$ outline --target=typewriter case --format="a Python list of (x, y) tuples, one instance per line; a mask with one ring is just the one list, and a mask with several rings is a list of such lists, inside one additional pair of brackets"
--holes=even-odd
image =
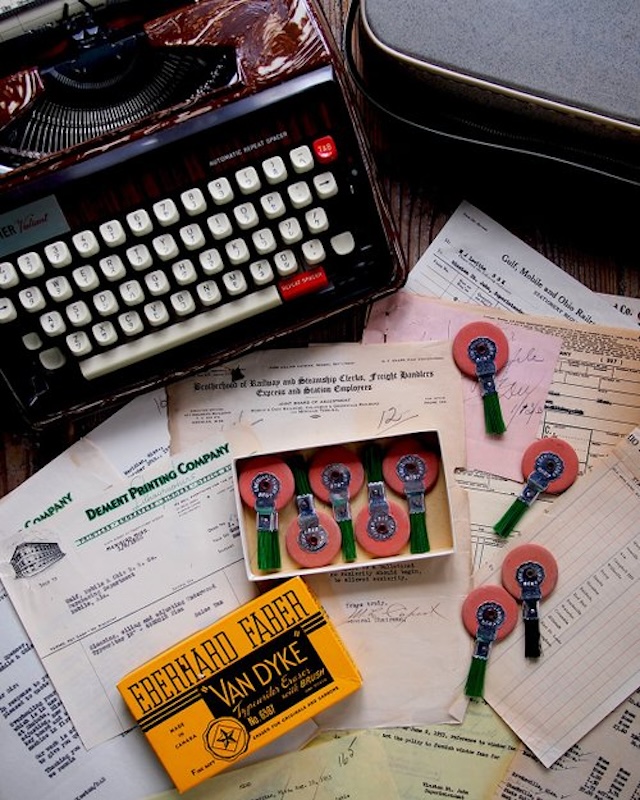
[[(150, 80), (154, 92), (150, 100), (145, 87), (139, 87), (142, 99), (129, 122), (124, 114), (111, 122), (99, 109), (84, 111), (80, 127), (89, 127), (88, 135), (77, 140), (65, 132), (65, 110), (62, 104), (41, 108), (35, 149), (28, 138), (28, 127), (38, 121), (38, 103), (47, 103), (42, 70), (38, 63), (28, 64), (28, 52), (21, 67), (0, 77), (0, 155), (16, 153), (14, 165), (0, 176), (0, 217), (13, 207), (28, 206), (34, 185), (44, 187), (40, 194), (56, 194), (60, 176), (75, 172), (85, 176), (90, 162), (101, 159), (122, 169), (118, 154), (165, 136), (174, 146), (182, 126), (230, 114), (232, 108), (252, 106), (256, 97), (285, 94), (288, 86), (320, 73), (331, 75), (337, 90), (333, 92), (344, 119), (341, 128), (354, 153), (353, 173), (370, 194), (374, 227), (379, 228), (379, 263), (369, 288), (327, 304), (310, 302), (304, 313), (285, 312), (266, 332), (250, 323), (235, 326), (223, 343), (208, 348), (205, 340), (196, 355), (186, 360), (173, 357), (172, 351), (157, 359), (155, 372), (130, 368), (125, 385), (103, 383), (94, 393), (74, 401), (74, 387), (68, 388), (69, 407), (47, 406), (46, 397), (34, 396), (33, 407), (14, 391), (18, 404), (31, 427), (39, 427), (57, 419), (92, 411), (232, 358), (244, 352), (371, 301), (402, 286), (407, 273), (392, 222), (379, 187), (341, 67), (341, 61), (323, 14), (306, 0), (210, 0), (179, 4), (166, 0), (157, 4), (133, 3), (136, 13), (147, 15), (140, 26), (150, 52), (157, 51), (164, 54)], [(220, 64), (213, 63), (208, 76), (180, 63), (189, 60), (189, 53), (204, 60), (209, 52), (219, 52)], [(98, 191), (83, 200), (85, 208), (78, 211), (91, 222), (91, 203), (106, 208), (110, 200)], [(182, 81), (186, 89), (183, 99), (167, 90), (165, 85)], [(228, 52), (233, 52), (233, 67), (229, 73)], [(120, 113), (117, 97), (109, 103)], [(318, 116), (323, 113), (319, 108), (309, 110)], [(26, 142), (21, 153), (16, 141)], [(30, 154), (43, 143), (42, 152)], [(159, 171), (168, 166), (159, 162)]]
[(564, 163), (633, 184), (640, 184), (640, 5), (616, 0), (588, 3), (545, 0), (536, 3), (508, 0), (444, 3), (437, 0), (404, 0), (391, 4), (384, 0), (353, 0), (351, 26), (361, 50), (358, 64), (352, 63), (363, 89), (379, 106), (416, 128), (453, 138)]

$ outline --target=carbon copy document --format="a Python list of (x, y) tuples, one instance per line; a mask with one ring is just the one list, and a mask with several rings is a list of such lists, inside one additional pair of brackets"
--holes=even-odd
[[(2, 775), (0, 798), (7, 800), (18, 797), (46, 800), (88, 797), (98, 800), (137, 800), (166, 788), (170, 782), (139, 730), (134, 730), (90, 750), (85, 749), (59, 695), (46, 672), (4, 588), (0, 583), (0, 771)], [(133, 401), (92, 432), (91, 437), (80, 440), (0, 501), (0, 529), (4, 535), (21, 530), (30, 538), (36, 535), (38, 528), (83, 499), (96, 494), (127, 474), (132, 474), (168, 451), (166, 415), (162, 413), (163, 392), (154, 392)], [(106, 446), (106, 452), (96, 445), (98, 441)]]
[(546, 315), (573, 322), (634, 328), (638, 326), (632, 310), (619, 298), (607, 298), (593, 292), (474, 206), (465, 201), (457, 209), (411, 271), (405, 288), (412, 293), (495, 308), (514, 313)]
[[(521, 529), (521, 536), (508, 543), (503, 553), (520, 544), (533, 542), (549, 549), (558, 564), (559, 578), (554, 591), (540, 603), (541, 658), (525, 660), (522, 626), (491, 650), (484, 696), (501, 717), (546, 767), (551, 766), (640, 686), (640, 629), (636, 621), (640, 602), (640, 428), (636, 428), (611, 452), (547, 508), (544, 517)], [(500, 571), (486, 569), (490, 583)]]
[(640, 744), (640, 690), (637, 690), (613, 711), (597, 726), (572, 747), (549, 768), (545, 768), (527, 749), (522, 750), (513, 758), (506, 773), (495, 787), (491, 800), (530, 800), (533, 790), (538, 796), (555, 800), (583, 797), (614, 798), (618, 800), (636, 800), (640, 794), (640, 760), (637, 755)]
[(460, 376), (453, 363), (447, 342), (429, 342), (406, 345), (373, 345), (341, 344), (299, 349), (258, 352), (170, 387), (168, 394), (172, 445), (181, 449), (213, 431), (245, 431), (245, 441), (256, 452), (277, 452), (283, 449), (353, 441), (423, 430), (441, 431), (442, 460), (447, 481), (457, 548), (455, 553), (396, 564), (367, 566), (307, 577), (363, 675), (362, 689), (316, 719), (323, 728), (346, 729), (459, 721), (458, 710), (450, 710), (465, 676), (469, 640), (461, 622), (459, 608), (470, 586), (470, 545), (466, 498), (457, 485), (452, 471), (465, 459)]

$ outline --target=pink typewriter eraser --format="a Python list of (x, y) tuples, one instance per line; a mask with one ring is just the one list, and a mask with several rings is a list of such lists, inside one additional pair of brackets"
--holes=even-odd
[[(268, 475), (273, 475), (280, 484), (279, 490), (275, 496), (274, 503), (276, 510), (280, 510), (294, 497), (295, 483), (292, 471), (284, 461), (278, 458), (270, 456), (258, 456), (247, 461), (242, 465), (238, 479), (238, 486), (241, 497), (245, 504), (252, 508), (255, 506), (254, 481), (260, 475), (264, 475), (264, 481), (269, 481)], [(269, 488), (265, 485), (265, 489)]]
[(424, 462), (426, 469), (424, 480), (424, 491), (428, 492), (437, 482), (439, 471), (439, 460), (436, 454), (425, 449), (415, 437), (405, 437), (394, 443), (387, 451), (382, 462), (383, 477), (387, 485), (398, 494), (404, 494), (404, 483), (398, 474), (396, 468), (399, 460), (408, 455), (414, 455), (418, 457)]
[(349, 469), (350, 477), (348, 492), (348, 496), (353, 497), (359, 492), (364, 483), (364, 469), (357, 455), (343, 444), (320, 448), (311, 459), (308, 476), (312, 491), (317, 498), (326, 503), (330, 502), (330, 490), (323, 479), (323, 474), (327, 478), (331, 477), (330, 473), (325, 473), (325, 470), (330, 469), (332, 465), (341, 465)]
[(304, 568), (315, 568), (330, 565), (341, 550), (341, 532), (337, 523), (328, 515), (321, 512), (317, 514), (318, 520), (318, 529), (310, 528), (303, 532), (300, 527), (298, 519), (293, 520), (288, 527), (285, 539), (287, 551), (292, 559), (300, 566)]
[(536, 460), (547, 452), (549, 456), (549, 466), (545, 471), (551, 474), (558, 468), (558, 458), (561, 462), (561, 471), (558, 477), (549, 481), (544, 491), (551, 494), (561, 493), (574, 483), (578, 475), (579, 469), (578, 457), (572, 446), (564, 440), (554, 437), (548, 437), (533, 442), (525, 451), (522, 458), (522, 472), (525, 480), (536, 471)]
[(556, 560), (548, 549), (535, 543), (527, 543), (515, 547), (507, 553), (503, 561), (501, 572), (502, 581), (504, 586), (513, 597), (518, 598), (522, 597), (522, 587), (518, 580), (518, 573), (519, 569), (529, 563), (540, 565), (544, 571), (544, 579), (540, 582), (539, 587), (542, 599), (552, 592), (556, 585), (558, 577), (558, 568)]
[(496, 372), (503, 368), (507, 363), (509, 354), (509, 346), (507, 338), (500, 328), (490, 322), (478, 321), (467, 324), (460, 329), (454, 338), (452, 348), (454, 361), (460, 370), (466, 375), (475, 379), (477, 377), (476, 364), (469, 354), (469, 346), (474, 340), (485, 338), (490, 340), (496, 345), (496, 353), (493, 360), (495, 365)]
[[(354, 530), (356, 539), (362, 548), (371, 555), (378, 557), (396, 556), (406, 545), (410, 537), (410, 524), (407, 513), (397, 504), (392, 502), (388, 504), (389, 511), (387, 515), (379, 514), (374, 517), (377, 521), (370, 526), (371, 513), (368, 506), (362, 509), (356, 518)], [(388, 515), (392, 518), (396, 530), (391, 531), (392, 526), (389, 522)]]
[(501, 607), (505, 616), (503, 623), (496, 630), (496, 641), (504, 638), (514, 629), (519, 617), (518, 605), (509, 592), (501, 586), (491, 585), (483, 585), (471, 591), (464, 600), (462, 608), (462, 617), (463, 623), (468, 633), (475, 638), (479, 627), (478, 611), (485, 603), (489, 607), (484, 613), (491, 613), (491, 603)]

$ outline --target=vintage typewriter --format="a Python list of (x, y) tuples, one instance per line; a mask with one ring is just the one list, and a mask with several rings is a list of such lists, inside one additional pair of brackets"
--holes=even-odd
[(2, 33), (19, 15), (32, 12), (38, 20), (44, 3), (17, 0), (0, 12), (0, 54), (0, 370), (27, 423), (37, 428), (66, 416), (83, 414), (192, 373), (388, 293), (401, 286), (407, 275), (360, 134), (322, 13), (304, 0), (202, 0), (190, 3), (126, 2), (65, 4), (54, 20), (12, 36)]

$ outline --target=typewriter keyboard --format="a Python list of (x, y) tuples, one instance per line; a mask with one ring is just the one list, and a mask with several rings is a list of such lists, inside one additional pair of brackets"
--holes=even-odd
[[(16, 210), (36, 231), (41, 221), (46, 235), (28, 236), (26, 246), (0, 256), (0, 334), (6, 349), (2, 371), (24, 408), (42, 416), (58, 415), (76, 406), (84, 408), (134, 387), (173, 377), (191, 364), (201, 367), (303, 324), (344, 308), (383, 288), (392, 276), (388, 250), (349, 127), (321, 88), (319, 96), (288, 98), (217, 127), (212, 133), (205, 128), (175, 142), (72, 178)], [(314, 109), (300, 113), (302, 99)]]
[(352, 231), (335, 224), (330, 228), (326, 201), (338, 192), (338, 183), (329, 166), (339, 155), (330, 135), (263, 161), (259, 167), (245, 167), (228, 176), (219, 176), (204, 186), (192, 186), (181, 192), (178, 202), (168, 197), (128, 212), (123, 220), (115, 218), (43, 246), (42, 251), (25, 251), (12, 260), (0, 263), (0, 288), (19, 287), (15, 301), (6, 296), (0, 301), (0, 322), (10, 321), (26, 310), (32, 318), (33, 329), (22, 334), (22, 345), (35, 352), (46, 370), (61, 368), (69, 358), (77, 358), (81, 372), (87, 380), (101, 376), (277, 306), (304, 293), (319, 291), (329, 284), (322, 264), (327, 260), (326, 246), (337, 259), (353, 251), (355, 243)]

